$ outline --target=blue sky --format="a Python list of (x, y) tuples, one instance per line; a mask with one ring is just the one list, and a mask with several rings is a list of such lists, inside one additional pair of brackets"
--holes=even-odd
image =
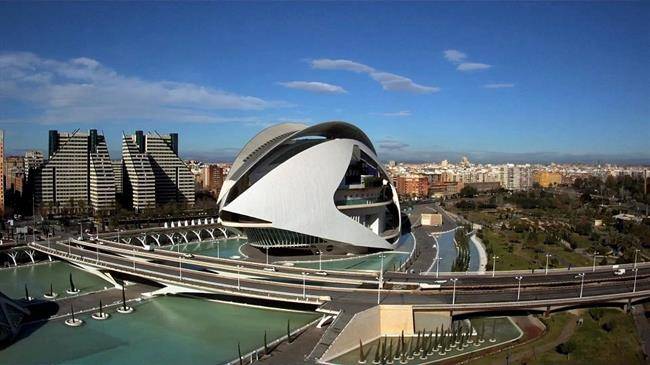
[(405, 160), (456, 159), (465, 154), (478, 161), (533, 161), (600, 160), (650, 162), (650, 30), (650, 5), (646, 3), (492, 3), (142, 3), (4, 3), (0, 3), (0, 127), (5, 130), (7, 151), (19, 152), (34, 147), (46, 150), (47, 130), (101, 129), (108, 138), (110, 151), (119, 151), (120, 134), (138, 129), (180, 133), (182, 155), (209, 160), (228, 160), (252, 136), (267, 125), (295, 120), (309, 124), (330, 120), (347, 120), (363, 128), (379, 148), (380, 158)]

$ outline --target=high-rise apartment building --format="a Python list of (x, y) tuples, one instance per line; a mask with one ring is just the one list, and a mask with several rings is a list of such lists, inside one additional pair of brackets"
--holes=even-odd
[(528, 189), (532, 184), (532, 175), (529, 165), (521, 165), (507, 164), (501, 166), (499, 172), (499, 180), (503, 188), (510, 190), (519, 190)]
[(98, 135), (97, 130), (91, 129), (88, 134), (77, 131), (71, 133), (59, 132), (53, 129), (49, 133), (49, 159), (43, 165), (36, 177), (35, 200), (40, 207), (57, 210), (61, 208), (68, 208), (74, 210), (84, 210), (87, 206), (96, 211), (112, 210), (115, 206), (115, 185), (112, 167), (104, 135)]
[[(0, 129), (0, 171), (4, 171), (4, 131)], [(5, 211), (5, 207), (4, 188), (0, 189), (0, 217), (1, 219), (4, 215)], [(1, 181), (0, 182), (0, 186), (4, 186), (4, 181)], [(4, 176), (2, 176), (2, 179), (4, 180)]]
[(24, 181), (25, 177), (24, 170), (24, 160), (23, 156), (6, 156), (4, 163), (3, 171), (4, 177), (4, 187), (5, 191), (10, 190), (16, 193), (22, 194), (24, 190)]
[(551, 186), (560, 185), (562, 182), (562, 175), (556, 172), (542, 171), (538, 171), (533, 174), (534, 182), (539, 183), (539, 186), (546, 188)]
[(185, 163), (178, 155), (178, 135), (174, 133), (168, 135), (150, 134), (145, 134), (141, 131), (136, 131), (136, 133), (130, 136), (123, 135), (122, 152), (125, 169), (124, 182), (124, 193), (134, 209), (139, 210), (171, 203), (177, 203), (193, 205), (195, 198), (195, 186), (193, 174)]
[(123, 192), (123, 170), (124, 166), (122, 160), (113, 160), (111, 161), (115, 180), (115, 188), (116, 194), (122, 194)]
[(398, 176), (395, 181), (396, 185), (396, 189), (399, 195), (414, 197), (427, 197), (429, 188), (429, 177), (422, 175), (409, 175), (407, 176)]
[(204, 166), (202, 170), (202, 183), (203, 189), (210, 192), (215, 198), (219, 196), (220, 190), (223, 184), (225, 175), (223, 169), (219, 166), (215, 164), (210, 164)]
[(44, 161), (43, 152), (36, 150), (26, 151), (24, 158), (24, 167), (25, 179), (29, 181), (30, 177), (30, 173), (36, 170), (41, 167)]

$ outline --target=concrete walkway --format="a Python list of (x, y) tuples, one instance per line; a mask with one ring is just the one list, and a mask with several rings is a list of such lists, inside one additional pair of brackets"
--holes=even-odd
[(487, 254), (485, 246), (480, 238), (475, 235), (477, 234), (472, 234), (470, 238), (471, 241), (475, 246), (479, 255), (479, 267), (477, 271), (479, 273), (485, 273), (488, 260)]

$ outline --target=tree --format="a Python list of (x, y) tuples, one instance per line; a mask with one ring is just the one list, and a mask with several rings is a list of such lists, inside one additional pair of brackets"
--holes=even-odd
[(556, 351), (562, 354), (567, 355), (567, 358), (569, 358), (569, 355), (576, 350), (577, 347), (575, 343), (576, 342), (570, 341), (560, 344), (556, 347)]
[(477, 189), (475, 187), (467, 185), (466, 185), (461, 189), (460, 194), (463, 197), (471, 198), (477, 195), (478, 193)]

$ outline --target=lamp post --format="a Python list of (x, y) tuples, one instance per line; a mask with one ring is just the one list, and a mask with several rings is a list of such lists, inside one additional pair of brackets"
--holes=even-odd
[(596, 263), (596, 259), (599, 254), (600, 253), (596, 251), (593, 255), (594, 257), (593, 256), (593, 261), (592, 272), (595, 272)]
[(380, 262), (381, 262), (380, 266), (380, 270), (378, 280), (377, 302), (378, 306), (380, 304), (381, 294), (381, 289), (383, 285), (383, 269), (384, 255), (380, 253)]
[(439, 276), (439, 265), (441, 260), (444, 260), (441, 257), (437, 257), (436, 260), (436, 278), (440, 277)]
[(451, 279), (450, 279), (453, 283), (452, 301), (452, 306), (456, 305), (455, 304), (456, 292), (456, 283), (458, 279), (457, 278), (453, 278)]
[(635, 249), (634, 260), (634, 267), (635, 271), (637, 267), (637, 260), (638, 252), (640, 251), (639, 249)]
[(637, 292), (636, 291), (637, 277), (638, 272), (638, 268), (634, 268), (633, 270), (634, 272), (634, 276), (633, 289), (633, 293)]
[(117, 242), (120, 243), (120, 235), (121, 229), (118, 228), (118, 233), (117, 231), (118, 235), (117, 238)]
[(221, 241), (217, 240), (217, 257), (220, 258), (220, 242)]
[(521, 300), (520, 299), (521, 285), (521, 281), (523, 278), (523, 276), (516, 276), (515, 279), (518, 280), (517, 298), (517, 301)]
[(495, 255), (493, 255), (493, 264), (492, 277), (495, 277), (495, 273), (496, 261), (499, 257)]
[(546, 262), (545, 271), (545, 275), (549, 274), (548, 273), (549, 259), (549, 257), (553, 256), (552, 255), (548, 253), (544, 256), (546, 256)]
[(241, 290), (240, 279), (240, 265), (237, 265), (237, 288), (239, 292)]
[(267, 245), (266, 250), (266, 265), (270, 264), (269, 263), (269, 249)]
[(179, 257), (179, 280), (182, 281), (182, 258), (184, 257), (180, 256)]
[(306, 272), (302, 272), (303, 285), (302, 286), (302, 296), (304, 300), (306, 297)]
[(319, 255), (319, 271), (322, 271), (322, 250), (319, 249), (318, 253)]
[(79, 240), (83, 240), (83, 222), (78, 223), (80, 224), (80, 233)]
[(584, 281), (585, 273), (580, 273), (576, 276), (575, 276), (576, 278), (580, 277), (581, 278), (581, 282), (580, 293), (579, 298), (582, 298), (583, 296)]

